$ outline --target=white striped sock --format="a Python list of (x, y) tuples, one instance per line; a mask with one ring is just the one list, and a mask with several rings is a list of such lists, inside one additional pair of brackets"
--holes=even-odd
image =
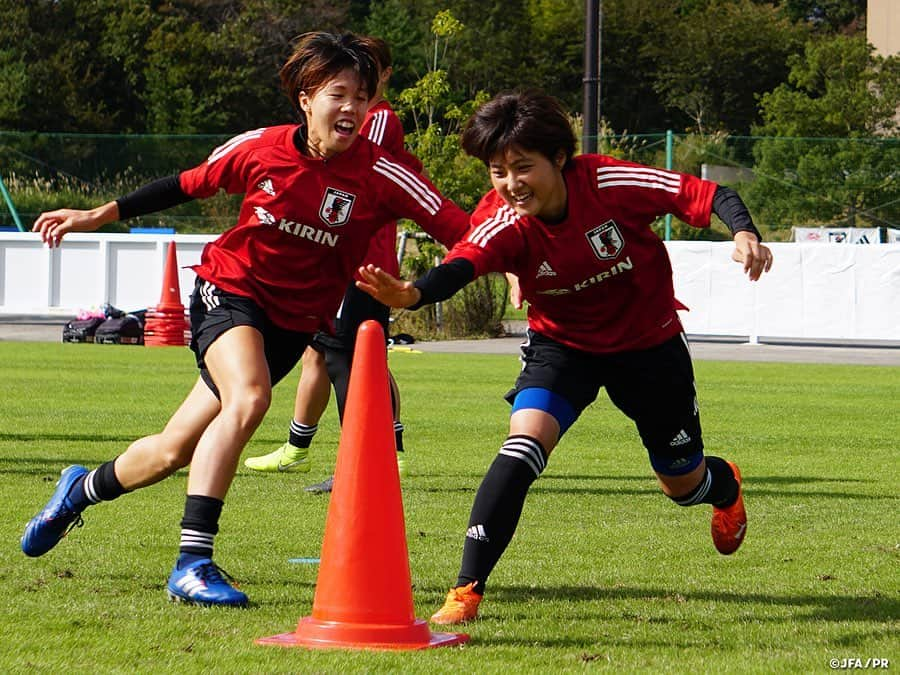
[(189, 549), (193, 552), (201, 553), (211, 558), (213, 549), (214, 534), (186, 528), (181, 528), (180, 549), (184, 552)]
[(84, 479), (83, 488), (85, 496), (91, 504), (96, 504), (103, 500), (98, 496), (96, 486), (93, 484), (98, 471), (98, 469), (94, 469), (87, 474)]
[(290, 432), (302, 437), (310, 437), (314, 436), (318, 428), (318, 424), (309, 425), (305, 425), (294, 420), (292, 420), (290, 426)]

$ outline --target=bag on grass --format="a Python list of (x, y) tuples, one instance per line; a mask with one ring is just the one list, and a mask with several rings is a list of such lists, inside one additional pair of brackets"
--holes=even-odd
[(69, 343), (89, 343), (94, 342), (96, 329), (105, 321), (105, 318), (95, 316), (83, 319), (74, 319), (67, 322), (63, 328), (62, 341)]
[(138, 317), (129, 314), (120, 317), (107, 319), (98, 326), (95, 333), (94, 341), (99, 344), (125, 344), (140, 345), (144, 344), (144, 329), (143, 324)]

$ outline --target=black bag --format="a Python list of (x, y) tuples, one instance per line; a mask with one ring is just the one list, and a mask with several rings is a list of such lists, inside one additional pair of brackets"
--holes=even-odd
[(120, 317), (107, 319), (100, 324), (95, 333), (94, 341), (99, 344), (121, 344), (144, 345), (144, 329), (143, 324), (138, 317), (128, 314)]
[(95, 333), (97, 329), (106, 319), (102, 317), (91, 317), (86, 319), (74, 319), (66, 323), (63, 329), (62, 337), (62, 341), (68, 343), (90, 343), (95, 341)]

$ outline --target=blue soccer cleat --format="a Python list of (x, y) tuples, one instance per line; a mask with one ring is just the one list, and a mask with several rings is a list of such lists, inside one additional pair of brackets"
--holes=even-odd
[(44, 509), (30, 520), (21, 539), (21, 549), (27, 555), (33, 557), (41, 556), (51, 550), (72, 528), (82, 526), (81, 510), (76, 508), (68, 497), (74, 484), (88, 473), (88, 468), (78, 465), (72, 465), (62, 471), (54, 492)]
[(209, 558), (201, 558), (179, 570), (177, 564), (170, 575), (167, 585), (167, 592), (171, 601), (184, 602), (206, 606), (220, 606), (243, 607), (249, 603), (246, 595), (232, 586), (222, 575), (232, 580), (231, 576), (222, 570)]

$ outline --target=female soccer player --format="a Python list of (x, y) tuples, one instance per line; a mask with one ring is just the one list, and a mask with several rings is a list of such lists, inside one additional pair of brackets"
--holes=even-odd
[(355, 269), (363, 259), (369, 240), (384, 224), (402, 217), (414, 219), (440, 241), (453, 244), (468, 228), (468, 216), (445, 198), (425, 179), (401, 165), (376, 145), (359, 135), (371, 93), (376, 90), (377, 71), (370, 50), (353, 34), (310, 33), (302, 37), (280, 73), (283, 85), (302, 123), (247, 131), (215, 149), (204, 163), (179, 175), (152, 183), (118, 200), (86, 212), (64, 209), (41, 214), (33, 227), (51, 247), (70, 231), (93, 231), (105, 223), (162, 209), (195, 198), (210, 197), (220, 189), (244, 195), (237, 224), (204, 248), (190, 305), (192, 341), (201, 377), (161, 433), (134, 441), (123, 454), (91, 471), (79, 466), (66, 467), (47, 506), (28, 523), (20, 545), (28, 556), (39, 556), (52, 549), (73, 525), (80, 525), (84, 508), (157, 482), (190, 463), (179, 555), (166, 587), (172, 599), (211, 605), (245, 606), (248, 597), (226, 581), (212, 558), (220, 514), (242, 450), (269, 407), (272, 386), (294, 367), (316, 330), (327, 330)]
[(443, 263), (414, 283), (401, 281), (372, 266), (361, 270), (361, 287), (389, 306), (413, 308), (447, 298), (475, 278), (489, 272), (513, 272), (518, 276), (522, 295), (528, 302), (529, 339), (522, 347), (524, 367), (507, 399), (512, 405), (509, 434), (477, 491), (466, 533), (461, 570), (442, 608), (430, 618), (437, 624), (461, 623), (476, 617), (488, 577), (514, 534), (529, 487), (541, 474), (555, 445), (604, 386), (612, 402), (634, 421), (664, 494), (681, 506), (711, 504), (713, 545), (723, 554), (734, 553), (747, 533), (739, 470), (733, 463), (704, 453), (691, 359), (676, 309), (670, 264), (664, 245), (649, 227), (658, 216), (671, 212), (695, 227), (708, 227), (712, 211), (733, 231), (734, 257), (753, 281), (770, 268), (773, 259), (736, 192), (691, 176), (596, 155), (574, 156), (575, 138), (563, 109), (555, 99), (537, 92), (501, 95), (481, 107), (468, 122), (461, 139), (465, 151), (487, 164), (493, 187), (476, 208), (468, 236), (451, 250)]
[[(311, 467), (308, 450), (328, 401), (330, 387), (334, 386), (339, 416), (342, 421), (357, 330), (362, 322), (370, 319), (380, 322), (387, 337), (389, 333), (390, 308), (360, 290), (352, 282), (348, 285), (335, 322), (335, 335), (319, 332), (302, 356), (302, 369), (295, 399), (294, 416), (289, 429), (288, 440), (276, 450), (263, 456), (247, 458), (244, 463), (249, 469), (265, 472), (309, 472)], [(422, 172), (422, 163), (405, 149), (402, 123), (384, 96), (392, 71), (391, 50), (384, 40), (376, 37), (361, 37), (375, 58), (378, 71), (377, 89), (371, 98), (361, 134), (386, 150), (398, 161), (414, 171)], [(373, 264), (395, 275), (399, 275), (399, 265), (395, 248), (397, 228), (396, 221), (383, 226), (371, 239), (363, 264)], [(403, 449), (399, 391), (393, 378), (389, 373), (393, 405), (395, 437), (401, 474), (405, 472)], [(333, 486), (333, 476), (306, 488), (307, 492), (320, 493), (330, 492)]]

